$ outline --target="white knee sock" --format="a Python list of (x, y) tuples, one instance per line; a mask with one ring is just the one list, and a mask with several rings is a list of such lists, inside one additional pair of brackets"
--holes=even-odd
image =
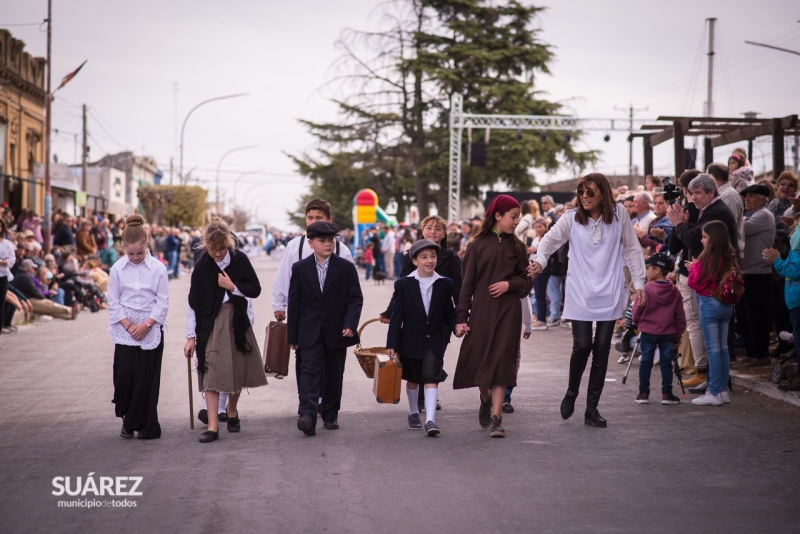
[(228, 394), (223, 392), (220, 392), (219, 396), (218, 411), (217, 413), (226, 413), (227, 409), (226, 407), (227, 405)]
[(438, 392), (438, 388), (424, 388), (424, 395), (426, 415), (426, 421), (435, 421), (436, 406), (437, 402)]
[(203, 409), (206, 409), (207, 411), (207, 403), (205, 393), (201, 393), (201, 396), (203, 400)]
[(419, 385), (416, 389), (412, 389), (407, 386), (406, 391), (409, 404), (409, 414), (418, 414), (419, 412), (418, 405)]

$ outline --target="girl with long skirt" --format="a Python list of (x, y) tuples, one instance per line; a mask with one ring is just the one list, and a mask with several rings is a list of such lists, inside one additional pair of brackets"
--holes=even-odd
[(463, 282), (457, 310), (456, 336), (466, 335), (461, 347), (454, 378), (454, 389), (478, 387), (480, 391), (479, 423), (482, 428), (490, 428), (491, 437), (503, 438), (506, 432), (502, 426), (502, 409), (506, 388), (516, 386), (516, 365), (522, 321), (521, 299), (527, 297), (533, 284), (526, 274), (527, 259), (525, 246), (514, 234), (520, 215), (520, 204), (509, 195), (499, 195), (492, 202), (487, 210), (478, 234), (468, 247), (463, 260)]
[[(209, 407), (218, 406), (220, 392), (228, 393), (227, 414), (227, 432), (238, 433), (241, 427), (238, 404), (242, 389), (266, 385), (267, 381), (262, 365), (260, 353), (252, 328), (254, 317), (251, 299), (259, 297), (261, 290), (259, 280), (246, 254), (236, 249), (235, 241), (226, 222), (215, 216), (206, 228), (201, 245), (202, 254), (192, 273), (187, 314), (187, 339), (184, 349), (185, 358), (191, 358), (196, 349), (200, 392), (204, 392)], [(198, 439), (202, 444), (214, 441), (219, 438), (217, 410), (208, 410), (208, 430)]]
[(148, 235), (144, 227), (145, 221), (141, 215), (130, 215), (125, 221), (125, 226), (122, 232), (122, 244), (125, 254), (111, 268), (108, 284), (109, 333), (115, 344), (113, 372), (115, 414), (123, 420), (120, 436), (124, 438), (132, 438), (135, 430), (139, 439), (158, 439), (161, 435), (161, 429), (158, 419), (157, 406), (159, 397), (161, 368), (164, 344), (162, 328), (166, 321), (168, 309), (168, 288), (166, 268), (148, 252)]

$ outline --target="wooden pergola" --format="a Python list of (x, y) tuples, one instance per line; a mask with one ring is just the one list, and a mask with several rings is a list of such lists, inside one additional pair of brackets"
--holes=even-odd
[(772, 136), (772, 154), (773, 172), (776, 176), (785, 169), (784, 152), (784, 140), (787, 135), (797, 136), (800, 132), (797, 114), (785, 117), (768, 119), (752, 118), (687, 117), (661, 116), (656, 119), (662, 124), (644, 124), (640, 131), (630, 134), (629, 141), (636, 137), (643, 138), (644, 158), (644, 175), (653, 175), (653, 147), (672, 139), (674, 140), (674, 155), (675, 177), (679, 177), (685, 170), (685, 137), (690, 136), (703, 136), (703, 156), (704, 168), (714, 161), (714, 148), (742, 141), (751, 141), (755, 138), (768, 135)]

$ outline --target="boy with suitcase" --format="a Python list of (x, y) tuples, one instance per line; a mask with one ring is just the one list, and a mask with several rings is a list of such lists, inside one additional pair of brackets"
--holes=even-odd
[(408, 382), (406, 390), (409, 404), (408, 427), (413, 430), (422, 429), (418, 407), (419, 385), (424, 383), (424, 398), (426, 418), (425, 431), (428, 436), (435, 436), (441, 432), (435, 421), (438, 384), (444, 381), (448, 375), (443, 368), (443, 359), (447, 341), (447, 333), (454, 331), (456, 318), (453, 300), (453, 281), (436, 273), (437, 257), (440, 247), (432, 241), (424, 239), (413, 244), (409, 251), (409, 257), (417, 269), (408, 275), (396, 281), (386, 346), (389, 356), (398, 356), (402, 364), (402, 378)]
[[(358, 343), (357, 326), (359, 322), (363, 303), (363, 298), (356, 269), (353, 263), (334, 254), (335, 238), (340, 228), (331, 222), (322, 221), (309, 224), (306, 234), (307, 241), (314, 253), (292, 266), (288, 297), (288, 341), (292, 349), (302, 351), (299, 385), (300, 405), (297, 428), (309, 436), (315, 435), (317, 412), (321, 414), (325, 428), (331, 430), (339, 429), (338, 416), (341, 400), (343, 375), (347, 348)], [(322, 404), (318, 403), (322, 392)]]

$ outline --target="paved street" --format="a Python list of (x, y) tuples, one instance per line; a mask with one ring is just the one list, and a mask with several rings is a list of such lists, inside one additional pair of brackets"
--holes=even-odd
[[(107, 312), (83, 313), (73, 322), (55, 321), (21, 329), (16, 335), (0, 338), (0, 389), (8, 402), (0, 414), (2, 469), (0, 504), (4, 532), (429, 532), (800, 532), (800, 512), (795, 501), (800, 461), (800, 409), (753, 393), (735, 390), (731, 406), (702, 408), (690, 406), (636, 405), (636, 365), (626, 386), (620, 382), (625, 367), (612, 362), (600, 411), (610, 421), (607, 430), (584, 426), (580, 407), (569, 421), (562, 420), (557, 409), (565, 388), (571, 334), (564, 327), (536, 333), (524, 343), (518, 390), (513, 394), (517, 413), (504, 416), (507, 438), (492, 439), (477, 425), (478, 390), (453, 391), (447, 381), (440, 396), (444, 409), (436, 415), (443, 434), (433, 439), (407, 429), (405, 396), (399, 405), (378, 405), (354, 356), (347, 363), (340, 431), (320, 430), (310, 439), (296, 429), (296, 384), (293, 376), (243, 394), (240, 406), (242, 432), (230, 435), (222, 427), (219, 442), (198, 444), (202, 423), (189, 430), (186, 362), (182, 355), (188, 275), (170, 284), (171, 301), (159, 405), (162, 440), (122, 440), (111, 402), (113, 347), (105, 331)], [(58, 500), (109, 498), (54, 496), (53, 477), (88, 477), (143, 477), (136, 496), (110, 498), (136, 502), (135, 508), (59, 508)], [(278, 263), (262, 257), (254, 261), (265, 291), (256, 302), (256, 333), (260, 343), (271, 314), (271, 287)], [(390, 298), (391, 284), (379, 286), (364, 282), (365, 308), (361, 320), (376, 316)], [(386, 326), (374, 323), (365, 330), (365, 345), (381, 345)], [(446, 356), (446, 369), (452, 376), (458, 353), (458, 340)], [(194, 392), (195, 412), (200, 408), (200, 395)]]

